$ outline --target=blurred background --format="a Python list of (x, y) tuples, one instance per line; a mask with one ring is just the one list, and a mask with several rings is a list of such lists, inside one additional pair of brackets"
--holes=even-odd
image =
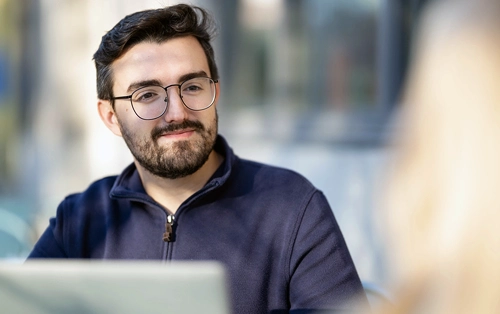
[[(387, 281), (387, 264), (383, 252), (387, 249), (377, 234), (377, 212), (375, 204), (390, 153), (386, 139), (396, 131), (390, 122), (398, 107), (398, 98), (408, 64), (410, 45), (418, 16), (425, 4), (426, 0), (200, 0), (188, 2), (205, 7), (214, 14), (219, 23), (219, 33), (213, 44), (221, 74), (222, 97), (219, 104), (220, 130), (239, 156), (293, 169), (309, 178), (327, 197), (341, 227), (363, 281), (383, 286)], [(92, 57), (103, 35), (127, 14), (140, 10), (174, 4), (181, 1), (151, 0), (0, 0), (0, 258), (23, 259), (55, 213), (58, 204), (67, 194), (83, 190), (93, 180), (119, 172), (133, 160), (122, 139), (114, 136), (100, 121), (96, 108), (95, 73)]]

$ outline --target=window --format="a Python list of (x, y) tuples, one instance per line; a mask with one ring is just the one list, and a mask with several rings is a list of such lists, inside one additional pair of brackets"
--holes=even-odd
[[(221, 83), (224, 88), (222, 103), (226, 112), (231, 111), (230, 123), (221, 118), (221, 125), (237, 136), (273, 136), (290, 140), (300, 140), (372, 145), (380, 143), (384, 135), (384, 127), (397, 101), (407, 62), (412, 22), (423, 1), (359, 0), (274, 0), (270, 1), (252, 0), (242, 0), (220, 10), (221, 31), (219, 63), (222, 69)], [(265, 124), (265, 129), (246, 124), (250, 123)]]

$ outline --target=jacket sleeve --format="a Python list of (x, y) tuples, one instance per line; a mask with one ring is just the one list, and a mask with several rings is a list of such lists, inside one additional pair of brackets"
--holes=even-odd
[(302, 217), (299, 218), (296, 236), (291, 252), (289, 269), (290, 275), (290, 296), (291, 313), (301, 313), (307, 309), (329, 309), (344, 313), (353, 311), (360, 306), (364, 306), (359, 300), (366, 301), (362, 285), (342, 234), (327, 200), (321, 192), (316, 191), (306, 205)]
[(64, 201), (59, 207), (57, 212), (57, 216), (50, 219), (49, 225), (36, 243), (33, 249), (29, 255), (27, 259), (38, 258), (66, 258), (68, 257), (63, 248), (63, 212), (62, 208), (64, 204)]

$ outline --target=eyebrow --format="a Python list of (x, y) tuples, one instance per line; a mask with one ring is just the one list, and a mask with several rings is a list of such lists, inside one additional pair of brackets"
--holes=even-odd
[[(147, 86), (154, 85), (163, 86), (159, 80), (153, 79), (149, 79), (151, 80), (146, 80), (135, 82), (129, 85), (126, 92), (131, 93), (136, 90), (142, 87)], [(193, 72), (185, 74), (179, 77), (178, 82), (179, 84), (187, 80), (197, 77), (204, 76), (208, 76), (206, 72), (202, 70), (202, 71)]]
[(126, 92), (129, 93), (131, 93), (140, 88), (145, 86), (156, 85), (161, 85), (160, 81), (159, 81), (155, 79), (150, 79), (152, 80), (146, 80), (135, 82), (129, 85), (129, 86)]
[(185, 74), (180, 77), (178, 83), (180, 83), (193, 78), (203, 76), (207, 77), (208, 76), (206, 72), (202, 70), (203, 71), (194, 72)]

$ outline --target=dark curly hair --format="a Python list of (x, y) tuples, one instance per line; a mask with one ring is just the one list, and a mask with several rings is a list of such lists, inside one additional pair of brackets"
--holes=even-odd
[(210, 42), (215, 33), (215, 22), (209, 13), (200, 7), (181, 4), (158, 9), (147, 10), (134, 13), (125, 17), (103, 36), (99, 47), (93, 57), (96, 66), (97, 82), (97, 94), (99, 99), (108, 100), (112, 99), (113, 75), (111, 68), (111, 64), (135, 45), (141, 42), (147, 41), (160, 43), (173, 38), (187, 36), (194, 36), (200, 43), (207, 58), (211, 77), (215, 80), (219, 79), (213, 49)]

